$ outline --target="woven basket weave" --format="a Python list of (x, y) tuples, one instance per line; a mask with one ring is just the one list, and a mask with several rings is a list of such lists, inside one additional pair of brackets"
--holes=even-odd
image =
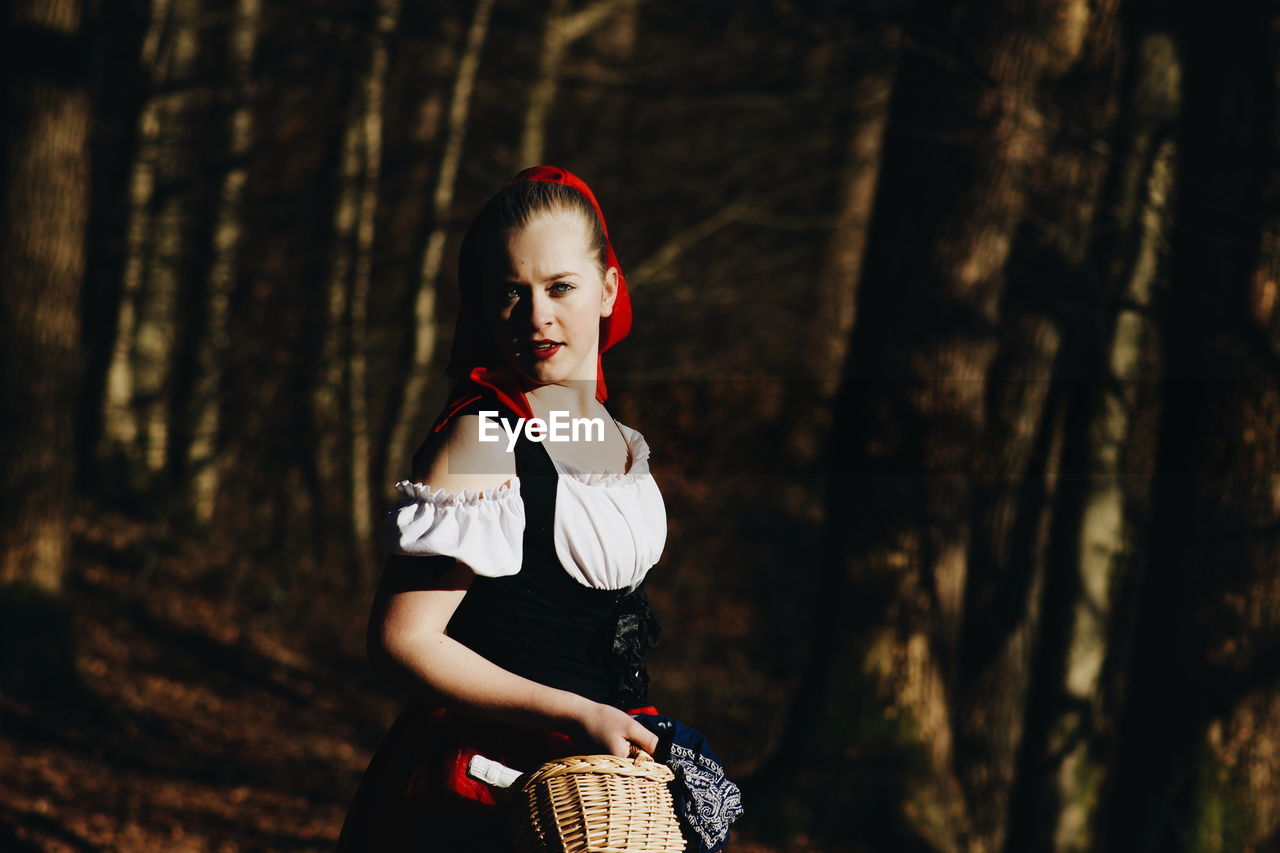
[(523, 779), (512, 803), (515, 820), (515, 847), (518, 853), (616, 853), (642, 851), (649, 853), (681, 853), (685, 848), (668, 783), (675, 778), (671, 770), (642, 752), (633, 760), (607, 755), (574, 756), (545, 763)]

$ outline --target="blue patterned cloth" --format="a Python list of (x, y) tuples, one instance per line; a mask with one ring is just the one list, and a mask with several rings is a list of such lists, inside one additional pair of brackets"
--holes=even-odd
[(742, 814), (741, 793), (737, 785), (725, 777), (722, 764), (708, 746), (704, 734), (663, 715), (636, 713), (635, 719), (659, 736), (659, 746), (654, 758), (666, 763), (675, 774), (673, 789), (676, 810), (688, 841), (696, 846), (697, 853), (714, 853), (723, 849), (729, 838), (729, 826)]

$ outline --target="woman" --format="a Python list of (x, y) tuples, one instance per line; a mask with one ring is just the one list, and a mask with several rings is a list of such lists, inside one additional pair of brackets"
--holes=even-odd
[[(413, 480), (396, 484), (404, 498), (387, 517), (385, 545), (391, 551), (369, 620), (370, 659), (413, 698), (375, 754), (344, 825), (339, 850), (497, 851), (506, 849), (507, 826), (494, 810), (494, 791), (465, 772), (476, 752), (523, 771), (556, 757), (585, 752), (623, 756), (659, 747), (656, 735), (627, 712), (645, 704), (647, 679), (642, 657), (658, 636), (640, 583), (662, 553), (667, 525), (661, 496), (647, 468), (648, 447), (640, 433), (615, 422), (603, 405), (606, 395), (600, 354), (629, 332), (631, 303), (597, 202), (586, 184), (567, 171), (543, 165), (520, 172), (475, 218), (462, 243), (459, 280), (463, 299), (448, 373), (460, 380), (414, 462)], [(570, 441), (539, 440), (532, 420), (594, 419), (598, 426)]]

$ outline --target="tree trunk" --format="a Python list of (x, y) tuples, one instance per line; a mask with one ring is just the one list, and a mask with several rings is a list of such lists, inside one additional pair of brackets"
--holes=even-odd
[(189, 86), (199, 49), (200, 0), (153, 0), (151, 26), (144, 44), (144, 61), (153, 61), (152, 93), (139, 118), (137, 157), (133, 167), (127, 254), (115, 344), (108, 376), (104, 418), (104, 451), (124, 454), (127, 460), (154, 474), (166, 468), (169, 452), (169, 401), (181, 266), (187, 247), (187, 213), (180, 187), (189, 180), (186, 144), (193, 95)]
[[(807, 330), (814, 340), (806, 349), (804, 369), (808, 381), (787, 383), (784, 392), (789, 399), (783, 406), (797, 410), (814, 410), (819, 416), (793, 419), (787, 442), (799, 458), (816, 467), (830, 428), (831, 403), (836, 393), (855, 318), (855, 306), (878, 177), (900, 37), (900, 22), (878, 19), (867, 27), (868, 33), (845, 49), (858, 54), (856, 59), (844, 59), (857, 65), (846, 84), (852, 91), (848, 108), (848, 126), (837, 183), (834, 225), (826, 244), (815, 284), (816, 301), (823, 309), (809, 319)], [(814, 80), (815, 88), (826, 81)]]
[(5, 87), (4, 213), (0, 228), (0, 266), (5, 272), (5, 285), (0, 290), (0, 362), (2, 373), (0, 432), (0, 582), (24, 581), (52, 592), (59, 591), (68, 561), (73, 510), (74, 454), (73, 426), (79, 373), (80, 302), (84, 272), (86, 213), (88, 206), (90, 109), (85, 85), (80, 4), (71, 0), (14, 0), (6, 10), (10, 71)]
[(546, 147), (545, 126), (559, 83), (560, 68), (568, 45), (564, 32), (563, 22), (569, 7), (569, 0), (550, 0), (541, 47), (537, 53), (539, 65), (530, 91), (516, 166), (517, 170), (541, 163)]
[(814, 348), (823, 358), (814, 371), (819, 381), (837, 380), (854, 324), (856, 299), (879, 168), (893, 76), (891, 56), (886, 62), (866, 68), (853, 82), (855, 97), (852, 131), (849, 135), (845, 160), (841, 173), (835, 229), (829, 241), (819, 277), (821, 292), (820, 304), (832, 307), (830, 313), (819, 318), (824, 344)]
[(190, 476), (189, 499), (198, 519), (207, 522), (212, 518), (216, 496), (222, 477), (218, 447), (223, 367), (230, 344), (230, 301), (236, 278), (241, 234), (241, 210), (253, 132), (251, 94), (251, 76), (261, 21), (261, 0), (237, 0), (229, 39), (227, 59), (229, 105), (226, 129), (225, 166), (218, 182), (212, 233), (212, 260), (204, 292), (203, 329), (195, 360), (195, 375), (188, 415), (191, 435), (185, 449), (184, 473)]
[[(105, 388), (101, 455), (120, 452), (132, 460), (138, 439), (139, 425), (134, 403), (134, 369), (133, 358), (139, 302), (142, 291), (144, 256), (151, 228), (151, 206), (154, 190), (159, 128), (160, 98), (154, 93), (144, 104), (138, 118), (136, 153), (129, 188), (129, 224), (127, 230), (127, 248), (114, 345)], [(168, 67), (169, 47), (173, 26), (171, 0), (152, 0), (150, 22), (143, 44), (140, 63), (151, 70), (150, 86), (154, 89), (164, 83)]]
[(148, 97), (156, 62), (143, 52), (150, 34), (153, 45), (159, 39), (159, 27), (149, 14), (153, 0), (126, 0), (125, 4), (112, 4), (110, 13), (98, 6), (91, 19), (91, 67), (87, 78), (92, 106), (90, 207), (86, 238), (86, 269), (82, 315), (82, 381), (77, 417), (77, 486), (100, 495), (117, 484), (120, 472), (105, 469), (104, 417), (106, 410), (107, 383), (117, 339), (130, 219), (130, 187), (137, 150), (139, 117)]
[[(1008, 704), (997, 708), (973, 701), (987, 681), (1012, 671), (1025, 683), (1027, 648), (1026, 604), (1036, 587), (1028, 566), (1006, 553), (1020, 489), (1040, 433), (1043, 382), (991, 386), (990, 371), (1000, 349), (998, 308), (1029, 188), (1048, 147), (1042, 83), (1074, 67), (1090, 17), (1086, 3), (993, 3), (939, 23), (935, 7), (921, 7), (907, 32), (914, 49), (905, 53), (893, 96), (853, 335), (836, 407), (829, 520), (830, 534), (826, 607), (818, 622), (839, 624), (854, 600), (874, 597), (887, 605), (864, 634), (833, 636), (827, 666), (847, 655), (860, 657), (892, 718), (903, 722), (926, 770), (903, 780), (899, 808), (913, 811), (912, 823), (936, 849), (999, 850), (1003, 842), (1022, 690), (1015, 679)], [(1034, 316), (1010, 344), (1032, 358), (1025, 369), (1046, 371), (1056, 346), (1055, 333)], [(820, 702), (836, 702), (861, 690), (857, 672), (831, 680)], [(963, 647), (979, 613), (1002, 618), (1004, 630)], [(1010, 388), (1030, 391), (994, 414), (988, 407)], [(1019, 572), (1006, 597), (990, 598), (1005, 571)], [(995, 480), (1000, 488), (982, 493), (977, 484)]]
[(315, 431), (315, 466), (318, 498), (317, 510), (333, 518), (333, 529), (349, 530), (349, 486), (342, 474), (343, 438), (346, 429), (342, 409), (342, 397), (346, 374), (347, 325), (353, 233), (355, 225), (355, 193), (360, 170), (358, 138), (353, 120), (348, 119), (343, 135), (333, 221), (333, 249), (325, 299), (326, 313), (318, 356), (317, 382), (311, 390), (310, 400), (312, 425)]
[[(359, 78), (344, 136), (335, 219), (335, 244), (329, 288), (329, 319), (323, 352), (325, 379), (314, 393), (313, 404), (320, 433), (318, 467), (323, 483), (342, 483), (336, 458), (347, 459), (345, 492), (349, 500), (347, 520), (353, 544), (352, 557), (355, 572), (351, 583), (362, 589), (371, 570), (372, 510), (367, 375), (367, 318), (382, 154), (383, 110), (388, 62), (388, 40), (398, 24), (400, 0), (378, 0), (373, 31), (369, 35), (369, 64)], [(341, 417), (339, 403), (345, 364), (347, 446), (341, 456), (334, 455)]]
[(450, 101), (444, 145), (432, 200), (431, 227), (425, 246), (414, 298), (413, 347), (403, 393), (393, 399), (392, 428), (385, 482), (392, 483), (407, 476), (406, 465), (421, 419), (426, 387), (431, 375), (432, 359), (436, 344), (436, 298), (448, 232), (447, 223), (454, 196), (481, 55), (488, 32), (493, 0), (480, 0), (474, 6), (472, 19), (458, 64)]
[(1078, 380), (1060, 381), (1064, 341), (1094, 316), (1091, 310), (1064, 311), (1064, 306), (1082, 306), (1094, 280), (1089, 253), (1097, 206), (1106, 175), (1106, 160), (1097, 156), (1095, 140), (1108, 138), (1116, 113), (1117, 3), (1059, 3), (1051, 12), (1059, 24), (1045, 32), (1044, 63), (1037, 99), (1045, 121), (1045, 153), (1028, 175), (1027, 216), (1020, 224), (1007, 269), (999, 346), (987, 377), (985, 427), (978, 448), (970, 511), (966, 585), (952, 705), (956, 771), (966, 794), (973, 850), (1023, 849), (1008, 840), (1011, 825), (1022, 813), (1011, 806), (1021, 780), (1019, 773), (1044, 610), (1057, 603), (1043, 596), (1053, 551), (1050, 539), (1054, 501), (1063, 491), (1057, 477), (1073, 436), (1061, 434), (1075, 423), (1062, 410)]
[(1123, 139), (1118, 149), (1110, 210), (1099, 221), (1092, 269), (1101, 270), (1103, 286), (1097, 305), (1074, 329), (1073, 351), (1095, 346), (1101, 351), (1072, 362), (1063, 372), (1099, 377), (1089, 382), (1070, 382), (1067, 405), (1080, 411), (1067, 417), (1073, 433), (1066, 482), (1058, 505), (1060, 542), (1055, 543), (1063, 575), (1050, 586), (1044, 607), (1054, 611), (1041, 662), (1048, 697), (1033, 749), (1044, 776), (1024, 780), (1030, 788), (1048, 787), (1047, 810), (1029, 806), (1023, 813), (1025, 830), (1036, 833), (1035, 846), (1060, 851), (1097, 850), (1097, 816), (1114, 749), (1117, 692), (1112, 675), (1124, 667), (1132, 611), (1119, 607), (1138, 559), (1137, 536), (1143, 522), (1141, 508), (1149, 483), (1149, 472), (1142, 471), (1136, 414), (1151, 405), (1146, 394), (1156, 335), (1150, 317), (1156, 283), (1167, 276), (1164, 248), (1172, 207), (1178, 67), (1174, 46), (1166, 35), (1147, 32), (1134, 39), (1135, 54)]
[(1280, 503), (1276, 498), (1276, 471), (1280, 461), (1280, 354), (1274, 305), (1280, 262), (1276, 153), (1280, 148), (1277, 120), (1276, 14), (1264, 5), (1240, 2), (1203, 10), (1193, 4), (1177, 9), (1183, 73), (1181, 131), (1176, 170), (1176, 223), (1169, 290), (1159, 298), (1163, 366), (1159, 449), (1146, 545), (1150, 555), (1138, 589), (1141, 607), (1115, 777), (1108, 785), (1106, 849), (1117, 851), (1261, 849), (1273, 846), (1280, 830), (1280, 799), (1274, 774), (1280, 762), (1280, 693), (1276, 679), (1280, 657), (1280, 586), (1275, 569), (1280, 562)]
[(570, 12), (568, 0), (550, 0), (542, 42), (538, 54), (539, 66), (534, 78), (524, 119), (517, 170), (541, 163), (546, 151), (546, 126), (559, 86), (564, 58), (573, 43), (605, 23), (615, 14), (636, 4), (640, 0), (595, 0), (585, 7), (575, 12)]

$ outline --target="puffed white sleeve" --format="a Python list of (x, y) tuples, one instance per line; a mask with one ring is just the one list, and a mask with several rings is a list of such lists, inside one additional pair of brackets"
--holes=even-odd
[(398, 482), (395, 487), (402, 496), (384, 518), (381, 540), (384, 551), (415, 556), (450, 556), (468, 566), (475, 574), (487, 577), (501, 577), (517, 574), (522, 566), (525, 513), (517, 476), (502, 485), (481, 491), (448, 492), (408, 480)]

